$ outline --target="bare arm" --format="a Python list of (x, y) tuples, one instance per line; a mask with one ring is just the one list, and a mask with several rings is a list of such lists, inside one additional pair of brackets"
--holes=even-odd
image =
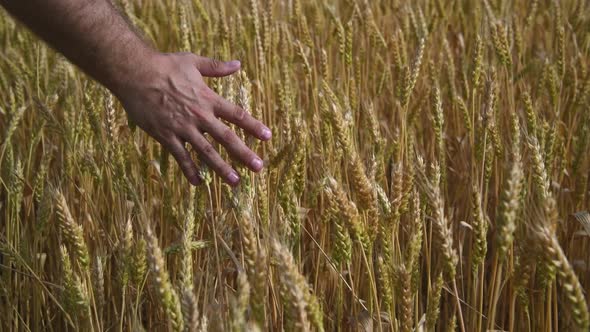
[(196, 184), (200, 181), (197, 169), (183, 143), (190, 143), (205, 162), (230, 184), (235, 185), (239, 182), (239, 177), (229, 164), (223, 160), (202, 133), (207, 132), (224, 146), (230, 155), (255, 171), (262, 169), (262, 161), (220, 119), (224, 119), (241, 127), (250, 134), (262, 140), (268, 140), (271, 136), (270, 130), (239, 107), (230, 103), (213, 92), (204, 82), (202, 76), (216, 77), (229, 75), (240, 69), (240, 62), (221, 62), (187, 53), (163, 54), (152, 48), (135, 33), (108, 0), (0, 0), (2, 6), (71, 61), (110, 90), (116, 95), (133, 121), (172, 153), (189, 182)]

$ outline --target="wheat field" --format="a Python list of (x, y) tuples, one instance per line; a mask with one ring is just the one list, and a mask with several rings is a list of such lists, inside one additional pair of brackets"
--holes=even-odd
[(117, 0), (116, 5), (141, 34), (163, 52), (185, 51), (221, 59), (241, 59), (243, 69), (236, 75), (206, 81), (216, 92), (259, 118), (273, 130), (273, 139), (265, 144), (239, 133), (265, 160), (265, 169), (257, 175), (236, 164), (243, 182), (235, 189), (226, 185), (204, 165), (200, 165), (205, 184), (191, 187), (174, 161), (158, 143), (128, 121), (124, 109), (111, 94), (57, 54), (2, 11), (0, 17), (0, 331), (587, 331), (590, 323), (587, 300), (590, 281), (590, 149), (590, 2), (582, 0), (489, 1), (397, 0), (349, 0), (345, 1), (277, 0)]

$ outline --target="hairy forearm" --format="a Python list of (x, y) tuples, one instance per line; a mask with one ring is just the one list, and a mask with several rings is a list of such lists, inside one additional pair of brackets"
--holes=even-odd
[(84, 71), (114, 92), (125, 88), (129, 81), (145, 68), (145, 64), (156, 52), (138, 36), (108, 0), (0, 0), (0, 4), (10, 13)]

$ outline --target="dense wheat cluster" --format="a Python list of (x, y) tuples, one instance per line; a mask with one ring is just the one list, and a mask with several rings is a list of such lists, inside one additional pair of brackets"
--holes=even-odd
[(188, 51), (221, 59), (241, 59), (243, 70), (237, 75), (207, 81), (216, 92), (260, 118), (273, 130), (273, 140), (262, 144), (239, 133), (265, 160), (266, 168), (258, 175), (241, 168), (242, 185), (232, 189), (201, 164), (205, 184), (191, 188), (174, 161), (157, 143), (127, 120), (125, 112), (114, 97), (2, 12), (0, 16), (0, 199), (0, 331), (208, 331), (333, 331), (342, 330), (365, 331), (587, 331), (590, 323), (586, 294), (590, 286), (590, 194), (590, 4), (585, 0), (557, 1), (448, 1), (174, 0), (119, 0), (118, 8), (159, 51)]

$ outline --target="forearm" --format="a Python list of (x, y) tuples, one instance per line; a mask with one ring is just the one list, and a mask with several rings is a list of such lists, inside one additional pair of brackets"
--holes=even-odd
[(138, 77), (138, 73), (148, 67), (144, 65), (156, 52), (138, 36), (108, 0), (0, 0), (0, 4), (10, 13), (80, 68), (112, 91), (125, 89), (132, 77)]

